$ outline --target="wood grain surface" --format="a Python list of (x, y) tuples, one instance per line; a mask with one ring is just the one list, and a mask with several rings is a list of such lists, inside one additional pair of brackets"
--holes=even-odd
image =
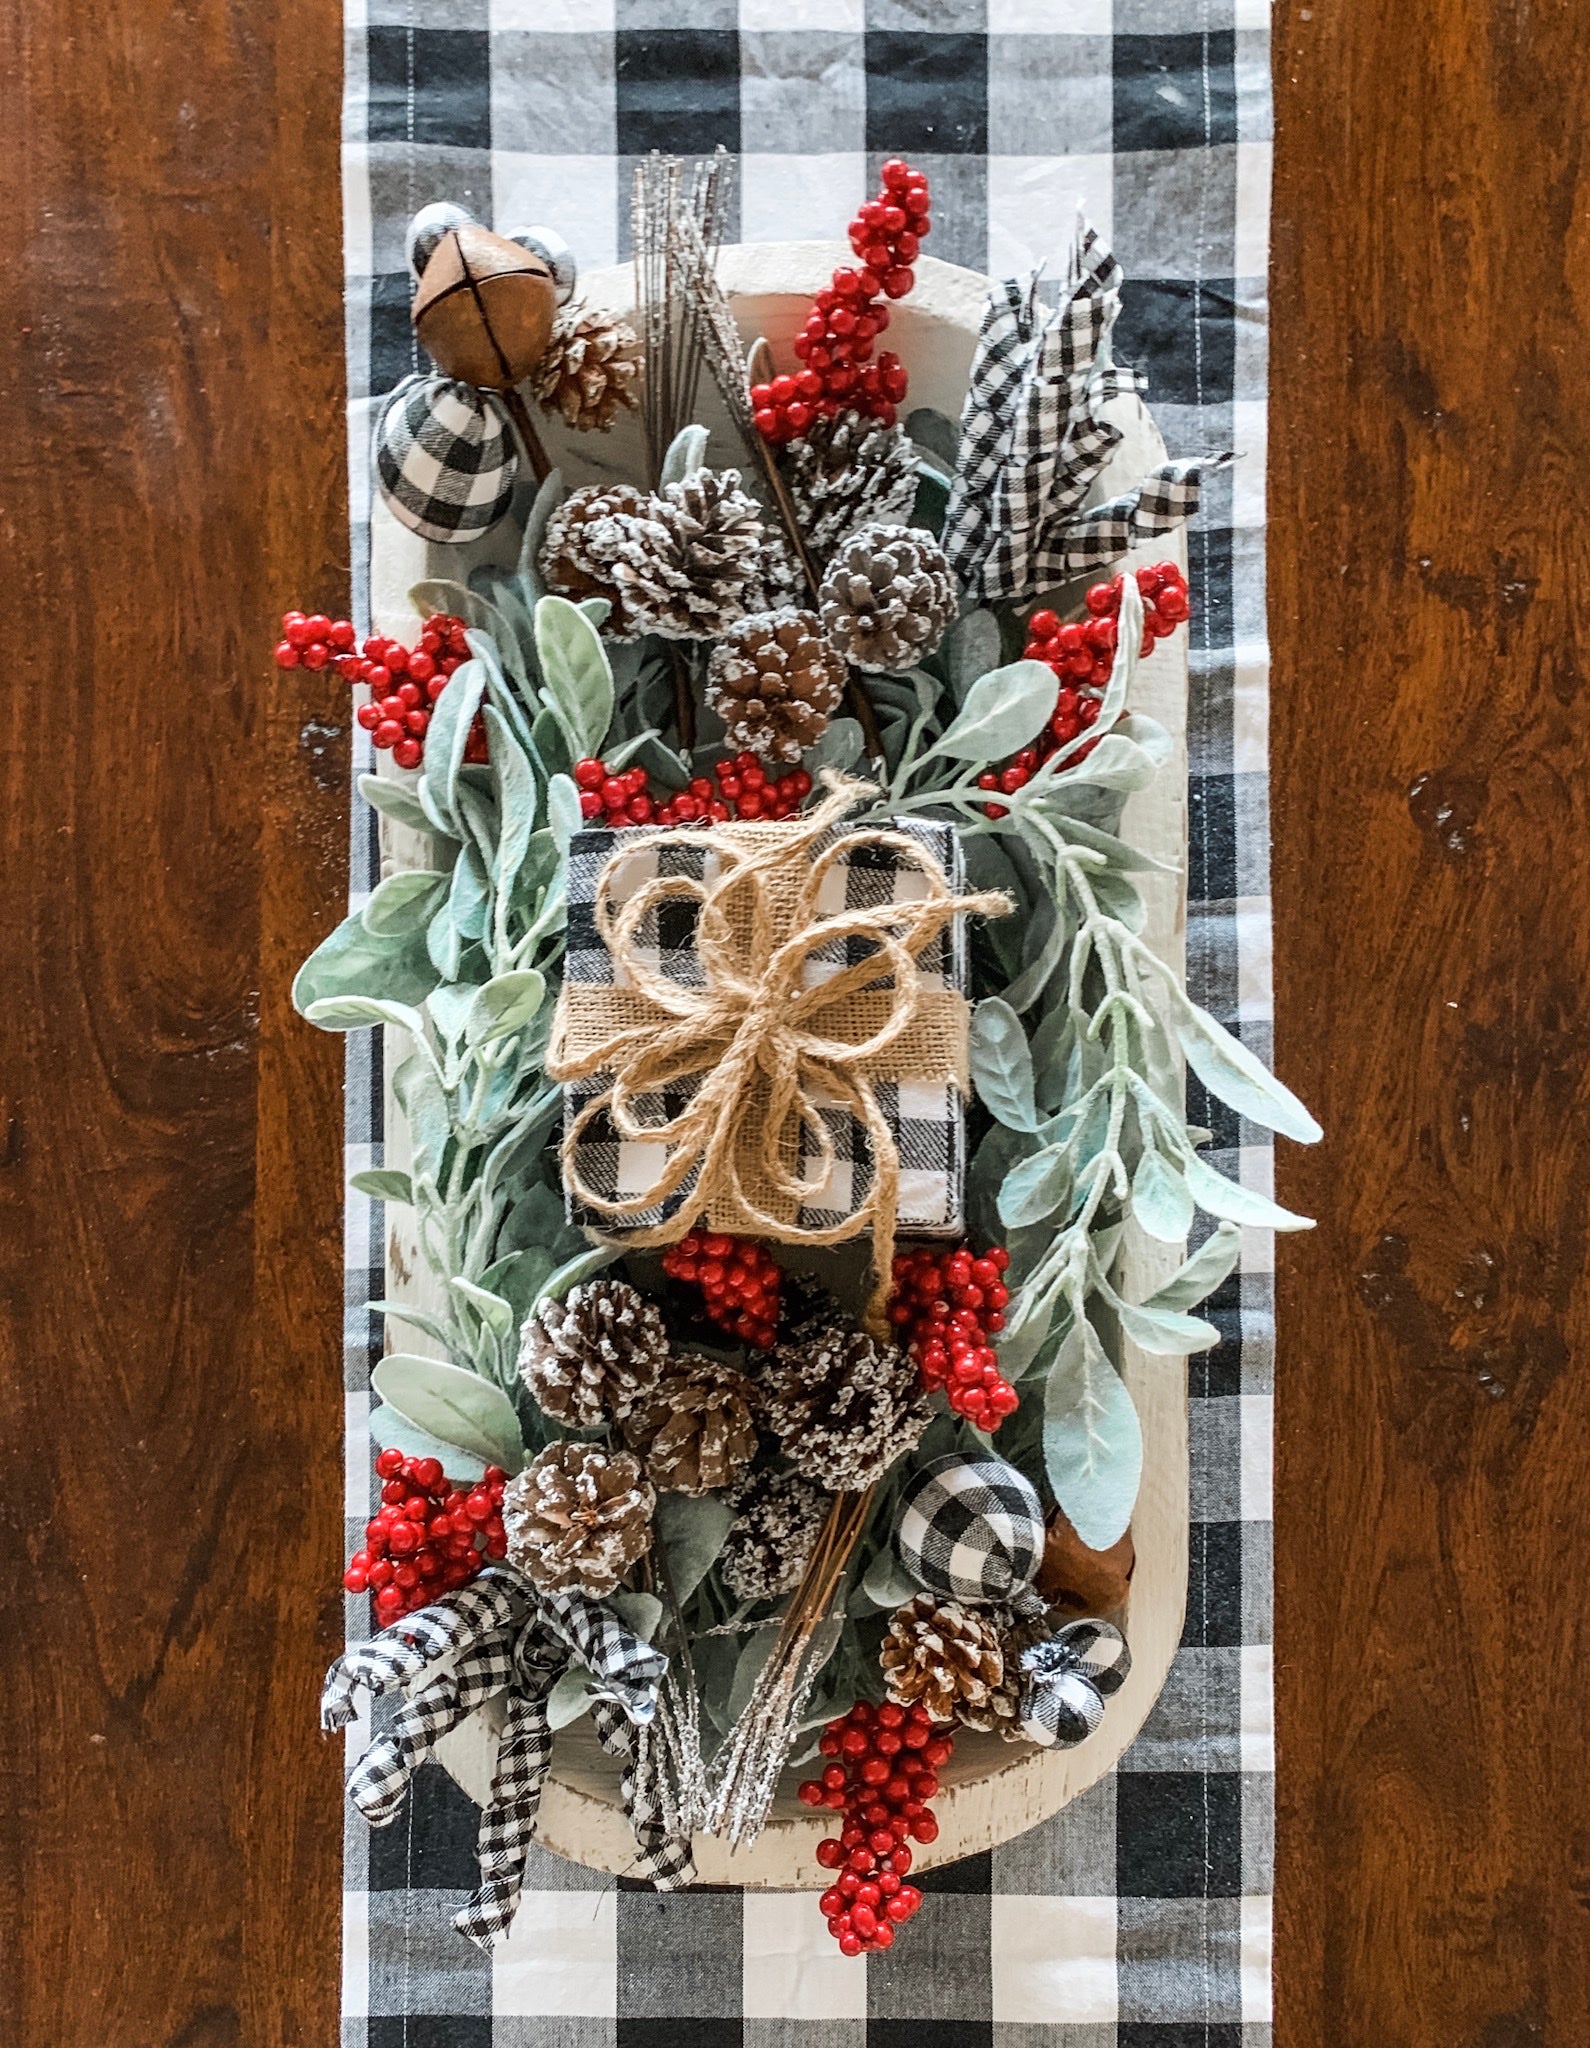
[(1332, 6), (1278, 12), (1270, 465), (1276, 989), (1280, 1067), (1327, 1126), (1316, 1154), (1281, 1147), (1280, 1194), (1321, 1226), (1280, 1246), (1277, 1518), (1280, 1839), (1277, 2048), (1569, 2048), (1590, 2038), (1590, 1726), (1585, 1709), (1590, 1528), (1590, 920), (1586, 780), (1590, 245), (1581, 6), (1412, 0)]
[(302, 596), (344, 600), (347, 577), (338, 178), (341, 35), (337, 0), (29, 1), (0, 11), (0, 74), (8, 80), (0, 520), (10, 623), (0, 775), (0, 1281), (4, 1302), (0, 1602), (0, 2042), (34, 2048), (325, 2048), (336, 2039), (340, 1754), (313, 1733), (317, 1684), (340, 1624), (340, 1043), (307, 1031), (289, 1012), (289, 974), (346, 893), (346, 689), (330, 678), (282, 677), (269, 665), (272, 617)]
[[(341, 38), (336, 0), (26, 1), (0, 16), (10, 118), (0, 513), (12, 606), (0, 837), (0, 1285), (4, 1292), (0, 1739), (0, 2042), (28, 2048), (249, 2048), (336, 2040), (338, 1757), (306, 1731), (339, 1616), (339, 1047), (298, 1027), (285, 1001), (290, 967), (334, 916), (344, 883), (344, 704), (336, 686), (267, 668), (268, 623), (286, 603), (346, 587), (336, 146)], [(1582, 9), (1502, 0), (1317, 3), (1278, 13), (1271, 546), (1279, 1058), (1330, 1131), (1319, 1153), (1283, 1152), (1280, 1192), (1321, 1227), (1281, 1246), (1278, 1522), (1280, 1749), (1279, 2048), (1577, 2048), (1590, 1995), (1584, 1559), (1590, 1544), (1590, 1148), (1583, 597), (1590, 523)]]

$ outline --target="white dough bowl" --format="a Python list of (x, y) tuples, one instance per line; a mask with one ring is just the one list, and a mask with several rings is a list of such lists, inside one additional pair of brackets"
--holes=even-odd
[[(1010, 1839), (1055, 1813), (1109, 1770), (1136, 1735), (1164, 1682), (1182, 1633), (1188, 1559), (1188, 1447), (1185, 1366), (1180, 1360), (1147, 1356), (1126, 1344), (1123, 1373), (1141, 1419), (1146, 1457), (1133, 1527), (1137, 1562), (1124, 1626), (1132, 1654), (1132, 1671), (1093, 1735), (1073, 1749), (1043, 1750), (961, 1731), (934, 1806), (941, 1832), (916, 1858), (918, 1869), (948, 1863)], [(1173, 736), (1176, 753), (1150, 788), (1128, 800), (1124, 831), (1135, 845), (1174, 867), (1176, 874), (1138, 876), (1147, 907), (1146, 941), (1180, 974), (1185, 956), (1187, 636), (1178, 634), (1139, 669), (1132, 707), (1157, 719)], [(958, 420), (989, 279), (924, 257), (912, 296), (894, 305), (888, 343), (907, 365), (912, 386), (905, 410), (926, 405)], [(582, 1721), (558, 1733), (537, 1829), (544, 1846), (567, 1858), (618, 1875), (632, 1869), (636, 1851), (618, 1797), (618, 1769)], [(842, 243), (740, 245), (723, 251), (719, 270), (746, 341), (765, 335), (781, 370), (794, 362), (790, 344), (817, 291), (850, 255)], [(465, 546), (430, 546), (398, 523), (377, 497), (371, 521), (371, 618), (375, 630), (408, 639), (415, 623), (407, 591), (426, 577), (464, 579), (477, 562), (512, 561), (512, 524)], [(800, 1806), (793, 1793), (801, 1772), (786, 1772), (770, 1823), (754, 1847), (732, 1851), (713, 1837), (698, 1836), (694, 1854), (700, 1882), (776, 1889), (821, 1889), (829, 1881), (813, 1854), (832, 1817)], [(543, 414), (546, 448), (571, 485), (645, 474), (644, 445), (637, 416), (625, 414), (608, 434), (574, 434)], [(501, 1705), (493, 1702), (442, 1741), (436, 1754), (460, 1785), (479, 1802), (489, 1798)], [(1162, 441), (1139, 401), (1123, 399), (1110, 408), (1124, 438), (1092, 494), (1095, 502), (1127, 488), (1165, 455)], [(388, 1209), (386, 1256), (388, 1297), (424, 1306), (434, 1287), (405, 1208)], [(1129, 1229), (1120, 1277), (1132, 1299), (1147, 1296), (1173, 1272), (1180, 1254)], [(700, 416), (712, 432), (708, 461), (743, 461), (710, 373), (702, 372)], [(428, 865), (424, 838), (381, 818), (383, 872)], [(633, 307), (633, 272), (624, 265), (582, 279), (585, 298), (622, 313)], [(407, 1135), (390, 1087), (390, 1052), (386, 1104), (386, 1162), (407, 1166)], [(388, 1347), (434, 1354), (434, 1342), (393, 1317)], [(1179, 537), (1127, 560), (1131, 563), (1183, 552)]]

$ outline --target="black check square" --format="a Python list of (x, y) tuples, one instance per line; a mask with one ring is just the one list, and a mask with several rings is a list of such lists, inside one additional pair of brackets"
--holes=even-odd
[(453, 2014), (375, 2015), (363, 2023), (367, 2031), (364, 2037), (365, 2048), (493, 2048), (494, 2022), (489, 2016)]
[(1116, 2048), (1244, 2048), (1244, 2027), (1238, 2022), (1210, 2023), (1200, 2020), (1174, 2023), (1142, 2022), (1119, 2022), (1115, 2035)]
[(1163, 279), (1127, 277), (1123, 285), (1115, 338), (1118, 357), (1144, 375), (1150, 405), (1195, 405), (1233, 388), (1236, 339), (1236, 289), (1230, 278)]
[(1200, 34), (1117, 35), (1113, 47), (1113, 143), (1117, 153), (1194, 149), (1237, 140), (1234, 31), (1226, 30)]
[(674, 29), (618, 30), (616, 37), (616, 89), (618, 149), (622, 155), (641, 155), (656, 150), (697, 158), (720, 146), (737, 153), (741, 145), (739, 34), (734, 31), (678, 27)]
[(992, 2048), (994, 2033), (992, 2021), (967, 2019), (871, 2018), (867, 2023), (866, 2048)]
[(992, 1853), (984, 1853), (922, 1871), (913, 1870), (910, 1880), (925, 1892), (984, 1895), (992, 1891)]
[(1117, 1893), (1123, 1897), (1150, 1898), (1237, 1897), (1242, 1893), (1242, 1778), (1240, 1772), (1121, 1772), (1117, 1784)]
[(427, 1759), (415, 1772), (410, 1783), (408, 1808), (395, 1824), (369, 1831), (369, 1888), (374, 1891), (427, 1890), (472, 1892), (481, 1879), (475, 1851), (480, 1814), (474, 1803), (436, 1762)]
[(373, 26), (368, 31), (370, 140), (408, 142), (420, 147), (491, 148), (490, 38), (484, 31)]
[(1190, 1527), (1188, 1596), (1182, 1641), (1188, 1647), (1233, 1647), (1242, 1643), (1242, 1525), (1238, 1522), (1194, 1522)]
[(412, 280), (407, 272), (380, 275), (371, 280), (370, 313), (370, 372), (372, 393), (388, 392), (422, 362), (410, 319), (413, 291)]
[(614, 2048), (683, 2048), (687, 2040), (690, 2048), (742, 2048), (744, 2037), (743, 2021), (738, 2018), (691, 2018), (686, 2024), (671, 2018), (619, 2016), (615, 2022)]
[(980, 154), (987, 149), (987, 38), (981, 35), (872, 30), (865, 36), (867, 85), (866, 142), (868, 149), (907, 154)]

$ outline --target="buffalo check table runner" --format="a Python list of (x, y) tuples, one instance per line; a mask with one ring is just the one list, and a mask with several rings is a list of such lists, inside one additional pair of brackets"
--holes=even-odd
[[(626, 257), (629, 173), (652, 148), (695, 155), (721, 144), (739, 158), (732, 240), (837, 238), (886, 154), (906, 154), (933, 182), (933, 254), (1006, 278), (1041, 263), (1061, 275), (1080, 205), (1126, 272), (1115, 356), (1139, 371), (1173, 458), (1235, 447), (1236, 467), (1208, 478), (1189, 540), (1192, 583), (1189, 976), (1194, 996), (1267, 1058), (1270, 1008), (1263, 524), (1270, 123), (1268, 9), (1254, 0), (348, 0), (344, 166), (352, 544), (361, 607), (368, 563), (369, 432), (381, 399), (421, 365), (409, 329), (403, 230), (420, 204), (451, 197), (495, 225), (555, 224), (588, 269)], [(1163, 1695), (1117, 1770), (1055, 1817), (985, 1855), (925, 1875), (926, 1905), (896, 1949), (863, 1961), (838, 1955), (808, 1893), (654, 1892), (533, 1850), (514, 1932), (490, 1957), (458, 1937), (451, 1921), (476, 1885), (474, 1808), (435, 1764), (423, 1765), (401, 1820), (375, 1833), (349, 1813), (345, 1862), (342, 2048), (1259, 2048), (1270, 2041), (1272, 1260), (1268, 1236), (1249, 1231), (1242, 1266), (1207, 1308), (1224, 1341), (1191, 1363), (1192, 1573), (1184, 1639)], [(384, 1290), (382, 1205), (352, 1194), (346, 1224), (347, 1509), (351, 1549), (371, 1508), (368, 1374), (381, 1340), (366, 1303)], [(347, 1169), (382, 1163), (380, 1047), (362, 1033), (349, 1039)], [(1192, 1115), (1244, 1182), (1269, 1187), (1269, 1140), (1192, 1087)], [(354, 805), (353, 902), (378, 876), (373, 816)], [(363, 1598), (347, 1602), (350, 1640), (369, 1628)], [(368, 1744), (364, 1712), (348, 1732), (350, 1763)], [(355, 732), (356, 769), (370, 767), (367, 735)]]

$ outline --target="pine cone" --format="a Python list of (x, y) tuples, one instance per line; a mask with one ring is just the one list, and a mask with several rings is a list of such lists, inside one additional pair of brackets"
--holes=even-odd
[(572, 494), (550, 520), (540, 560), (548, 586), (570, 597), (603, 596), (614, 606), (607, 630), (617, 638), (632, 639), (649, 632), (673, 639), (716, 639), (751, 608), (760, 590), (764, 530), (760, 510), (740, 488), (739, 472), (702, 469), (657, 493), (645, 493), (625, 484), (588, 486)]
[(625, 1572), (649, 1548), (655, 1493), (634, 1456), (564, 1439), (547, 1446), (505, 1490), (503, 1508), (509, 1559), (544, 1592), (577, 1588), (592, 1598), (603, 1598), (616, 1588)]
[(625, 1428), (628, 1442), (644, 1455), (649, 1476), (661, 1490), (699, 1495), (725, 1486), (756, 1453), (757, 1436), (753, 1413), (754, 1392), (748, 1379), (733, 1367), (703, 1355), (688, 1354), (674, 1359), (656, 1391), (634, 1409)]
[(1004, 1678), (1004, 1659), (996, 1629), (983, 1615), (954, 1601), (924, 1592), (895, 1612), (879, 1653), (888, 1698), (902, 1706), (922, 1705), (934, 1721), (960, 1720), (973, 1727), (991, 1727), (995, 1696)]
[(668, 1339), (659, 1309), (627, 1283), (600, 1276), (574, 1287), (564, 1301), (544, 1301), (523, 1327), (519, 1360), (520, 1376), (544, 1412), (567, 1427), (584, 1429), (621, 1419), (657, 1385), (669, 1357)]
[(738, 1514), (728, 1533), (721, 1557), (722, 1576), (729, 1589), (743, 1600), (772, 1599), (796, 1587), (829, 1510), (830, 1496), (798, 1473), (766, 1470), (742, 1480), (729, 1497)]
[(842, 697), (846, 675), (845, 663), (823, 639), (820, 620), (812, 612), (786, 608), (742, 619), (714, 646), (707, 669), (707, 701), (724, 720), (728, 745), (774, 763), (794, 763), (820, 737)]
[(864, 524), (906, 522), (914, 506), (917, 482), (915, 453), (904, 431), (848, 412), (815, 421), (805, 436), (787, 447), (781, 466), (808, 548), (817, 562), (824, 565), (847, 537)]
[(795, 1340), (786, 1339), (775, 1350), (762, 1377), (765, 1415), (790, 1463), (807, 1478), (833, 1491), (862, 1491), (918, 1442), (932, 1417), (914, 1363), (904, 1351), (837, 1322), (810, 1326)]
[(828, 639), (849, 662), (866, 671), (905, 672), (932, 653), (958, 612), (955, 580), (939, 543), (925, 531), (882, 523), (865, 526), (848, 538), (830, 562), (819, 592), (819, 608)]
[(997, 1732), (1008, 1741), (1023, 1741), (1020, 1724), (1020, 1702), (1024, 1679), (1020, 1661), (1022, 1651), (1049, 1638), (1053, 1631), (1045, 1616), (1019, 1617), (1006, 1606), (992, 1610), (988, 1617), (998, 1635), (1004, 1667), (1002, 1677), (991, 1697), (987, 1711), (978, 1718), (963, 1710), (961, 1717), (969, 1726), (987, 1732)]
[(568, 426), (579, 431), (608, 430), (621, 410), (638, 407), (642, 351), (638, 335), (628, 323), (582, 302), (564, 308), (557, 316), (547, 348), (532, 376), (532, 390), (540, 405), (559, 414)]

